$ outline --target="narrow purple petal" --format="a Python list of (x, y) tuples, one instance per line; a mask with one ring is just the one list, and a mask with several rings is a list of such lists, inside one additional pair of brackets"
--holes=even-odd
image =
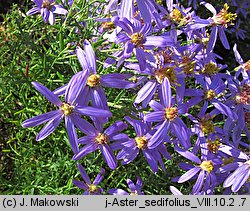
[(62, 104), (61, 100), (51, 91), (46, 87), (37, 82), (32, 82), (32, 84), (36, 90), (40, 92), (41, 94), (45, 96), (47, 100), (54, 104), (54, 105), (61, 106)]
[(111, 149), (108, 145), (100, 145), (100, 149), (102, 152), (104, 158), (109, 167), (113, 170), (116, 169), (117, 165), (117, 161)]
[(111, 74), (107, 74), (102, 76), (102, 85), (106, 87), (110, 87), (114, 88), (125, 89), (133, 88), (137, 85), (131, 81), (125, 80), (131, 78), (132, 76), (127, 74), (113, 73)]
[(89, 122), (82, 118), (77, 115), (75, 115), (71, 118), (75, 126), (78, 128), (84, 133), (91, 136), (96, 135), (97, 131), (96, 133), (96, 130), (93, 125), (89, 123)]
[(87, 59), (86, 54), (78, 45), (76, 48), (76, 53), (78, 60), (80, 64), (83, 69), (83, 71), (89, 71), (90, 73), (90, 65), (88, 60)]
[(170, 46), (174, 44), (174, 39), (172, 37), (168, 36), (147, 36), (145, 39), (145, 43), (143, 45), (146, 47), (165, 47)]
[(190, 137), (189, 131), (187, 127), (183, 121), (178, 117), (171, 123), (173, 123), (172, 126), (174, 127), (172, 127), (174, 131), (174, 133), (178, 138), (181, 143), (185, 149), (189, 149), (190, 147), (191, 146), (189, 137)]
[(241, 187), (245, 184), (249, 177), (250, 176), (250, 172), (248, 164), (245, 164), (246, 167), (243, 169), (242, 167), (242, 171), (240, 175), (238, 175), (237, 180), (232, 184), (232, 188), (231, 188), (233, 192), (238, 192)]
[(215, 44), (217, 39), (218, 29), (215, 25), (213, 28), (212, 26), (212, 32), (211, 32), (209, 41), (207, 47), (207, 53), (211, 53), (209, 52), (213, 51)]
[(225, 33), (224, 28), (220, 27), (219, 28), (219, 37), (223, 45), (226, 49), (230, 49), (230, 45), (229, 44)]
[(58, 126), (62, 119), (62, 115), (59, 115), (55, 118), (50, 120), (41, 130), (38, 134), (36, 138), (36, 141), (39, 141), (44, 139), (52, 133)]
[(57, 116), (63, 114), (59, 111), (61, 110), (57, 110), (55, 111), (51, 111), (44, 114), (39, 115), (24, 121), (21, 125), (22, 125), (22, 127), (26, 128), (40, 125), (46, 122), (52, 120), (50, 119), (55, 119), (56, 117)]
[(237, 62), (240, 64), (242, 64), (244, 62), (240, 54), (237, 49), (237, 45), (236, 43), (233, 47), (233, 51)]
[(83, 91), (86, 84), (87, 79), (88, 75), (86, 71), (80, 71), (71, 78), (68, 84), (65, 94), (65, 101), (68, 103), (75, 104), (79, 96)]
[(55, 22), (55, 17), (52, 11), (49, 11), (49, 17), (48, 18), (50, 25), (53, 25)]
[(90, 94), (90, 95), (92, 102), (92, 106), (98, 108), (108, 110), (108, 108), (106, 96), (104, 91), (102, 87), (97, 87), (93, 89), (91, 89)]
[(175, 150), (177, 152), (186, 158), (198, 164), (202, 163), (201, 162), (201, 161), (197, 156), (190, 152), (186, 150), (184, 150), (178, 147), (176, 147)]
[(111, 189), (107, 191), (109, 194), (114, 195), (129, 195), (127, 192), (121, 189)]
[(115, 21), (113, 21), (115, 25), (121, 27), (124, 31), (128, 33), (128, 35), (132, 35), (133, 31), (131, 26), (123, 21), (126, 19), (128, 19), (124, 17), (122, 18), (117, 18), (113, 20)]
[(205, 173), (204, 170), (201, 170), (196, 181), (196, 182), (193, 187), (192, 192), (193, 193), (195, 194), (200, 192), (201, 189), (204, 182)]
[(130, 58), (134, 48), (135, 48), (134, 44), (133, 44), (130, 42), (126, 42), (124, 46), (123, 58), (125, 59)]
[(53, 92), (56, 96), (60, 96), (64, 95), (67, 88), (67, 85), (69, 84), (66, 84), (54, 90)]
[(166, 137), (167, 132), (168, 133), (170, 125), (169, 121), (165, 120), (154, 134), (149, 141), (147, 147), (150, 149), (152, 149), (158, 146), (165, 141)]
[(83, 147), (82, 147), (78, 153), (74, 155), (72, 159), (75, 160), (79, 160), (88, 154), (89, 154), (98, 149), (97, 145), (95, 143), (91, 143), (91, 144), (86, 145)]
[(165, 109), (163, 105), (158, 102), (154, 100), (151, 100), (149, 104), (150, 107), (155, 111), (161, 111)]
[(86, 59), (87, 59), (89, 64), (90, 64), (91, 69), (93, 73), (96, 73), (96, 59), (95, 54), (91, 45), (89, 41), (87, 40), (85, 40), (84, 43), (84, 48), (86, 55)]
[(108, 117), (112, 116), (112, 113), (110, 111), (102, 109), (86, 106), (87, 107), (77, 106), (75, 109), (75, 111), (83, 115), (85, 115), (93, 117)]
[(164, 121), (165, 119), (165, 111), (153, 111), (155, 112), (148, 113), (148, 114), (144, 116), (144, 120), (148, 122), (157, 122)]
[(231, 147), (226, 145), (223, 145), (219, 147), (219, 151), (221, 151), (227, 154), (228, 155), (232, 156), (232, 157), (241, 159), (248, 160), (249, 158), (245, 153), (240, 150), (236, 148)]
[(123, 130), (127, 128), (127, 124), (122, 121), (119, 120), (117, 121), (106, 129), (104, 132), (107, 136), (111, 136), (113, 134)]
[(87, 185), (83, 182), (76, 180), (74, 180), (72, 181), (74, 185), (81, 189), (86, 190), (88, 189), (88, 185)]
[(162, 83), (161, 91), (162, 97), (163, 102), (162, 102), (165, 107), (167, 108), (171, 107), (172, 96), (171, 91), (171, 86), (169, 81), (167, 77), (165, 77)]
[(47, 23), (49, 18), (49, 10), (46, 8), (41, 8), (41, 14), (45, 23)]
[(197, 166), (193, 168), (188, 171), (184, 174), (178, 179), (178, 183), (182, 183), (190, 179), (194, 176), (201, 170), (200, 167)]
[(60, 5), (56, 5), (58, 4), (54, 5), (52, 9), (53, 13), (65, 15), (67, 15), (68, 11), (65, 9)]
[(81, 164), (77, 163), (78, 169), (82, 177), (87, 184), (91, 184), (90, 178), (89, 177), (84, 168)]
[(216, 15), (217, 13), (216, 9), (213, 7), (214, 6), (209, 3), (202, 1), (200, 4), (205, 6), (208, 10), (212, 12), (213, 15)]
[(79, 150), (78, 143), (78, 139), (76, 131), (74, 125), (70, 116), (65, 116), (65, 125), (68, 136), (69, 142), (74, 153), (77, 153)]
[(144, 100), (153, 93), (155, 93), (156, 87), (157, 87), (157, 83), (154, 81), (148, 81), (140, 90), (137, 95), (137, 97), (136, 97), (134, 102), (137, 104), (138, 104)]
[(183, 195), (176, 187), (172, 186), (170, 186), (170, 191), (175, 195)]
[(152, 171), (155, 173), (158, 171), (158, 166), (157, 162), (154, 157), (151, 153), (148, 152), (150, 151), (144, 150), (143, 153)]
[(146, 54), (142, 48), (137, 48), (135, 49), (136, 53), (136, 57), (138, 61), (140, 69), (141, 72), (145, 71), (146, 67)]
[(102, 180), (103, 178), (103, 174), (99, 173), (96, 177), (93, 182), (94, 185), (98, 185)]
[(137, 4), (141, 15), (145, 23), (147, 23), (151, 24), (151, 14), (148, 8), (145, 3), (145, 0), (137, 0)]
[(237, 114), (231, 110), (228, 106), (218, 101), (212, 101), (212, 103), (215, 107), (217, 109), (223, 114), (227, 116), (233, 120), (237, 120), (238, 118)]
[(28, 16), (31, 15), (38, 13), (40, 13), (41, 9), (39, 7), (35, 7), (31, 9), (26, 13)]
[(135, 185), (133, 181), (129, 179), (126, 180), (128, 181), (126, 181), (128, 185), (128, 186), (133, 193), (134, 191), (135, 193), (136, 189)]
[(119, 10), (118, 11), (119, 16), (122, 17), (126, 17), (129, 21), (133, 16), (133, 0), (127, 0), (125, 1), (121, 1), (121, 9)]
[(33, 1), (36, 5), (38, 7), (42, 7), (43, 1), (44, 0), (33, 0)]

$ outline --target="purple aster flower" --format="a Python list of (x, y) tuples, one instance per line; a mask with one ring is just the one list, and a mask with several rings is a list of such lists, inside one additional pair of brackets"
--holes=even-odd
[[(96, 130), (93, 126), (88, 128), (88, 134), (90, 135), (80, 138), (78, 141), (79, 144), (84, 144), (85, 146), (80, 149), (78, 153), (77, 153), (73, 156), (73, 160), (78, 160), (87, 155), (88, 154), (100, 149), (106, 162), (111, 169), (116, 169), (117, 165), (117, 161), (113, 152), (113, 150), (116, 150), (122, 147), (120, 143), (121, 142), (126, 141), (128, 138), (126, 134), (118, 133), (121, 131), (127, 128), (127, 124), (121, 121), (118, 121), (113, 124), (103, 131), (101, 127), (97, 128)], [(83, 127), (78, 128), (81, 130), (86, 130), (83, 125)]]
[(112, 189), (108, 190), (108, 193), (114, 195), (144, 195), (144, 192), (141, 191), (141, 189), (143, 185), (142, 179), (138, 176), (137, 179), (137, 181), (135, 185), (132, 180), (128, 179), (127, 180), (127, 184), (129, 188), (129, 192), (126, 191), (122, 189)]
[(186, 150), (190, 147), (190, 135), (189, 130), (185, 124), (178, 115), (186, 113), (186, 109), (180, 105), (175, 106), (174, 100), (172, 98), (171, 87), (168, 78), (164, 78), (161, 89), (160, 96), (160, 103), (154, 100), (149, 103), (150, 107), (155, 111), (148, 113), (144, 118), (145, 121), (152, 122), (159, 122), (159, 126), (157, 130), (153, 135), (150, 140), (150, 141), (147, 145), (149, 149), (153, 149), (165, 141), (167, 133), (170, 131), (177, 137), (179, 141)]
[(221, 9), (219, 13), (217, 13), (216, 9), (210, 4), (203, 1), (203, 2), (200, 3), (205, 6), (207, 9), (213, 13), (213, 17), (209, 18), (206, 20), (197, 17), (193, 19), (193, 23), (190, 24), (189, 27), (192, 30), (202, 28), (208, 26), (212, 26), (210, 37), (207, 47), (207, 53), (209, 53), (213, 51), (217, 38), (218, 33), (219, 37), (223, 45), (226, 49), (229, 49), (230, 47), (225, 33), (225, 29), (230, 25), (232, 25), (237, 16), (235, 13), (228, 12), (229, 7), (227, 3), (225, 3), (223, 8)]
[(235, 112), (234, 112), (226, 105), (224, 103), (218, 96), (225, 91), (226, 87), (225, 83), (222, 81), (219, 75), (215, 76), (214, 77), (212, 81), (209, 79), (210, 80), (206, 80), (201, 76), (196, 75), (196, 80), (202, 85), (203, 89), (204, 90), (198, 89), (186, 89), (185, 92), (185, 96), (194, 96), (194, 97), (188, 100), (186, 104), (188, 108), (201, 102), (204, 102), (203, 107), (200, 109), (205, 113), (210, 102), (213, 106), (214, 106), (216, 110), (232, 119), (234, 122), (238, 118)]
[(65, 9), (60, 5), (55, 3), (55, 0), (33, 0), (33, 1), (36, 5), (34, 8), (30, 9), (27, 13), (27, 15), (32, 15), (37, 13), (41, 13), (42, 16), (45, 23), (49, 22), (52, 26), (54, 24), (55, 20), (54, 14), (58, 14), (67, 15), (68, 11)]
[(173, 38), (169, 36), (149, 36), (149, 35), (151, 31), (151, 24), (147, 23), (143, 24), (139, 21), (135, 19), (129, 20), (127, 18), (123, 18), (115, 17), (113, 21), (115, 25), (121, 27), (124, 31), (125, 32), (122, 31), (118, 34), (116, 38), (116, 42), (117, 44), (122, 43), (124, 43), (124, 47), (123, 54), (119, 61), (118, 62), (118, 66), (120, 66), (124, 61), (126, 59), (131, 57), (132, 53), (134, 53), (139, 63), (140, 69), (142, 72), (146, 67), (146, 52), (143, 50), (148, 49), (146, 50), (152, 49), (156, 47), (163, 47), (170, 46), (174, 44)]
[(137, 105), (141, 103), (143, 107), (146, 107), (150, 101), (161, 88), (164, 78), (168, 78), (170, 84), (176, 88), (176, 97), (180, 103), (184, 96), (185, 84), (185, 75), (183, 69), (185, 65), (182, 62), (182, 65), (176, 65), (176, 61), (174, 62), (170, 54), (167, 53), (167, 51), (157, 53), (154, 58), (147, 62), (150, 63), (146, 69), (141, 73), (139, 66), (135, 64), (126, 64), (125, 66), (130, 69), (134, 69), (135, 71), (140, 73), (144, 75), (150, 76), (145, 80), (141, 80), (142, 87), (138, 92), (133, 104)]
[(158, 163), (159, 163), (164, 171), (166, 170), (163, 162), (161, 156), (161, 154), (168, 159), (171, 159), (171, 157), (167, 151), (165, 146), (163, 143), (159, 145), (155, 148), (153, 149), (149, 149), (147, 145), (150, 141), (150, 139), (155, 130), (151, 130), (151, 123), (148, 123), (142, 120), (136, 120), (131, 118), (127, 116), (127, 117), (124, 118), (134, 127), (136, 133), (136, 137), (135, 138), (131, 138), (120, 144), (124, 146), (123, 147), (122, 150), (118, 153), (117, 158), (119, 159), (123, 159), (122, 164), (127, 164), (131, 162), (138, 156), (140, 151), (142, 152), (148, 163), (151, 169), (154, 173), (158, 171)]
[(130, 74), (128, 74), (112, 73), (104, 75), (100, 75), (97, 73), (96, 62), (95, 54), (89, 41), (85, 40), (84, 43), (84, 51), (79, 47), (77, 47), (76, 52), (76, 54), (85, 74), (87, 74), (87, 85), (85, 88), (83, 84), (83, 86), (85, 95), (82, 95), (82, 99), (80, 99), (80, 102), (83, 102), (88, 103), (89, 100), (91, 100), (94, 107), (100, 107), (98, 108), (108, 109), (106, 97), (104, 90), (102, 86), (109, 87), (124, 89), (134, 88), (135, 84), (129, 80), (127, 80), (133, 76)]
[(245, 153), (241, 152), (240, 151), (241, 156), (236, 156), (240, 158), (240, 159), (244, 159), (244, 161), (237, 161), (224, 166), (219, 169), (220, 171), (221, 172), (234, 170), (234, 172), (229, 175), (225, 180), (223, 184), (223, 187), (226, 188), (231, 186), (231, 190), (234, 192), (238, 192), (242, 186), (249, 182), (250, 170), (250, 159)]
[[(205, 160), (207, 159), (202, 160), (197, 157), (197, 156), (190, 152), (176, 147), (175, 149), (178, 153), (197, 164), (199, 165), (194, 166), (189, 164), (183, 163), (180, 164), (184, 169), (188, 171), (177, 179), (178, 183), (182, 183), (194, 178), (197, 177), (196, 183), (194, 185), (192, 190), (192, 194), (196, 194), (201, 192), (202, 191), (207, 192), (209, 193), (213, 191), (217, 184), (217, 181), (215, 173), (218, 166), (215, 160)], [(198, 178), (197, 176), (198, 173)]]
[(88, 175), (82, 165), (78, 163), (78, 169), (84, 181), (84, 182), (76, 180), (73, 180), (73, 184), (77, 186), (79, 188), (84, 190), (83, 196), (84, 195), (100, 195), (103, 193), (103, 189), (99, 187), (98, 186), (101, 181), (102, 181), (105, 170), (102, 168), (100, 172), (96, 177), (92, 183)]
[(32, 82), (32, 85), (53, 104), (60, 108), (57, 110), (48, 112), (24, 121), (22, 124), (23, 127), (31, 127), (40, 125), (46, 122), (48, 122), (41, 130), (37, 135), (36, 140), (39, 141), (45, 138), (55, 130), (63, 118), (65, 119), (65, 124), (70, 144), (74, 153), (78, 152), (77, 136), (76, 131), (74, 125), (78, 126), (83, 127), (86, 134), (89, 134), (88, 129), (92, 125), (85, 120), (80, 117), (84, 115), (95, 117), (107, 117), (112, 116), (110, 112), (106, 110), (85, 106), (80, 106), (77, 101), (78, 95), (82, 94), (79, 88), (79, 86), (86, 84), (86, 76), (80, 73), (78, 73), (72, 77), (66, 89), (65, 96), (65, 101), (64, 103), (52, 92), (49, 89), (37, 82)]

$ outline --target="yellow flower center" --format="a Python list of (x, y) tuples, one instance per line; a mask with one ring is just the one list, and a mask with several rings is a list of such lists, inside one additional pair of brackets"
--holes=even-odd
[(203, 161), (200, 165), (200, 168), (203, 170), (207, 171), (209, 173), (213, 170), (214, 166), (211, 160), (207, 161)]
[(170, 83), (175, 84), (177, 79), (175, 72), (174, 67), (170, 67), (169, 66), (161, 68), (157, 70), (156, 70), (154, 74), (156, 79), (159, 83), (162, 83), (165, 77), (167, 77)]
[(144, 37), (142, 33), (138, 32), (131, 35), (131, 42), (135, 45), (137, 46), (142, 44), (143, 42)]
[(179, 66), (179, 67), (183, 68), (183, 72), (187, 75), (190, 75), (194, 73), (195, 65), (196, 61), (192, 61), (189, 57), (185, 56), (184, 56)]
[(178, 117), (178, 108), (174, 107), (169, 107), (171, 108), (166, 108), (165, 111), (165, 118), (169, 120), (169, 121), (173, 121), (174, 119)]
[(100, 145), (104, 145), (109, 143), (109, 139), (107, 135), (103, 133), (99, 133), (97, 137), (95, 138), (95, 142)]
[(205, 74), (210, 75), (210, 76), (219, 72), (220, 68), (218, 67), (217, 67), (216, 63), (212, 62), (205, 64), (204, 68), (201, 70), (201, 73)]
[(248, 60), (248, 61), (243, 64), (242, 63), (242, 68), (245, 70), (250, 72), (250, 60)]
[(205, 135), (210, 134), (214, 132), (215, 132), (214, 123), (212, 120), (212, 119), (213, 118), (208, 115), (207, 115), (201, 119), (200, 122), (200, 127), (202, 131)]
[(228, 12), (229, 7), (227, 3), (225, 3), (224, 6), (224, 8), (216, 15), (212, 17), (213, 22), (215, 22), (212, 24), (218, 25), (222, 25), (226, 27), (227, 29), (228, 25), (233, 25), (233, 21), (237, 18), (237, 14), (235, 13)]
[(222, 145), (218, 139), (214, 140), (216, 141), (208, 140), (207, 142), (207, 146), (208, 150), (214, 153), (215, 155), (218, 151), (218, 148)]
[(100, 75), (96, 74), (93, 74), (89, 76), (87, 80), (87, 85), (91, 87), (95, 87), (100, 85), (101, 83), (101, 79)]
[(173, 10), (169, 15), (169, 18), (175, 22), (180, 23), (183, 18), (183, 16), (181, 12), (176, 8), (174, 9)]
[(136, 144), (138, 148), (143, 150), (146, 149), (148, 141), (146, 137), (144, 136), (140, 137), (136, 137), (135, 140)]
[(73, 113), (74, 111), (74, 109), (75, 107), (66, 103), (63, 103), (61, 107), (61, 109), (63, 112), (65, 116), (67, 116)]
[(205, 93), (205, 99), (208, 100), (212, 100), (216, 95), (215, 91), (211, 89), (209, 90)]
[(46, 9), (51, 10), (52, 9), (52, 5), (50, 1), (48, 0), (43, 0), (42, 7), (43, 8), (48, 8)]
[(93, 184), (89, 184), (91, 185), (88, 185), (88, 189), (90, 193), (90, 195), (95, 194), (99, 192), (99, 188)]

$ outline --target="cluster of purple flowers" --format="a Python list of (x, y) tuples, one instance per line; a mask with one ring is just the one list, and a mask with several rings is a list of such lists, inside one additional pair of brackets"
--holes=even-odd
[[(222, 7), (216, 8), (209, 3), (201, 1), (199, 6), (208, 9), (208, 14), (213, 13), (207, 18), (203, 18), (196, 15), (197, 1), (188, 1), (189, 5), (195, 5), (194, 10), (190, 7), (186, 8), (178, 1), (166, 0), (166, 5), (154, 0), (124, 0), (118, 1), (112, 0), (107, 3), (103, 12), (108, 18), (96, 18), (100, 23), (100, 30), (92, 33), (102, 33), (107, 39), (105, 45), (108, 50), (113, 43), (121, 47), (103, 62), (103, 68), (116, 65), (129, 73), (112, 73), (103, 75), (98, 72), (95, 54), (91, 43), (97, 40), (85, 40), (83, 47), (77, 46), (75, 52), (82, 69), (72, 77), (67, 84), (53, 91), (37, 82), (31, 84), (52, 103), (59, 109), (28, 119), (22, 123), (22, 127), (30, 127), (39, 125), (47, 122), (37, 136), (37, 141), (44, 139), (55, 130), (63, 118), (71, 147), (74, 154), (73, 159), (78, 161), (88, 154), (100, 149), (109, 168), (113, 170), (117, 168), (119, 159), (124, 166), (133, 161), (141, 151), (153, 173), (157, 172), (160, 168), (165, 171), (164, 159), (175, 159), (167, 152), (167, 147), (173, 147), (174, 151), (193, 163), (179, 163), (179, 167), (187, 172), (173, 179), (173, 182), (182, 183), (190, 180), (194, 183), (191, 194), (214, 194), (216, 187), (223, 186), (225, 195), (233, 192), (242, 193), (243, 188), (247, 188), (250, 194), (250, 168), (249, 147), (250, 133), (249, 129), (250, 119), (250, 61), (244, 61), (237, 49), (237, 45), (230, 46), (226, 33), (233, 32), (234, 23), (237, 19), (237, 14), (241, 13), (246, 17), (247, 10), (238, 10), (234, 13), (230, 11), (229, 3), (225, 3)], [(136, 94), (133, 104), (135, 110), (122, 120), (118, 120), (106, 126), (112, 114), (109, 109), (104, 87), (109, 87), (121, 89), (132, 89)], [(55, 23), (54, 13), (68, 16), (67, 10), (53, 0), (34, 0), (36, 6), (26, 13), (29, 15), (41, 12), (44, 22)], [(92, 183), (82, 165), (78, 164), (79, 170), (85, 182), (74, 181), (75, 185), (84, 190), (84, 194), (103, 194), (103, 189), (98, 186), (103, 177), (104, 169)], [(234, 71), (230, 71), (227, 66), (219, 63), (220, 56), (213, 51), (219, 39), (225, 49), (232, 50), (239, 65)], [(135, 185), (131, 180), (127, 181), (131, 193), (120, 189), (109, 189), (108, 194), (142, 194), (142, 182), (139, 176)], [(128, 127), (127, 123), (131, 125), (136, 134), (133, 138), (122, 132)], [(172, 185), (169, 189), (175, 194), (182, 194)], [(231, 5), (237, 8), (241, 1), (233, 1)], [(73, 1), (67, 1), (67, 7), (74, 7)], [(83, 132), (86, 136), (78, 137), (77, 130)], [(239, 38), (244, 39), (243, 35), (238, 34)], [(249, 4), (245, 3), (245, 7), (250, 8)], [(64, 101), (60, 101), (60, 97), (64, 97)]]

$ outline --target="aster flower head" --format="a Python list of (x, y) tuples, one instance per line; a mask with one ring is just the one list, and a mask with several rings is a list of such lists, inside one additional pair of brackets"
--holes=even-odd
[(86, 104), (91, 100), (94, 107), (98, 107), (104, 109), (108, 109), (106, 96), (103, 87), (110, 87), (123, 89), (127, 89), (135, 87), (134, 83), (128, 80), (133, 75), (129, 74), (112, 73), (104, 75), (97, 74), (96, 58), (95, 53), (89, 41), (85, 39), (84, 44), (84, 51), (81, 47), (77, 46), (76, 50), (76, 54), (79, 62), (83, 70), (82, 72), (87, 75), (86, 86), (82, 85), (81, 89), (84, 89), (84, 95), (81, 95), (79, 101)]
[(54, 14), (68, 15), (66, 14), (69, 12), (60, 5), (55, 3), (55, 0), (33, 0), (36, 6), (28, 11), (27, 14), (28, 15), (32, 15), (37, 13), (41, 13), (43, 19), (45, 23), (49, 22), (52, 26), (53, 25), (55, 21), (55, 17)]
[(153, 135), (148, 146), (151, 149), (156, 147), (160, 144), (163, 143), (166, 138), (166, 134), (170, 131), (174, 133), (177, 137), (179, 141), (183, 146), (187, 150), (190, 146), (190, 134), (188, 129), (184, 122), (183, 122), (179, 116), (181, 114), (186, 113), (186, 109), (180, 105), (175, 105), (172, 97), (171, 88), (168, 78), (164, 78), (161, 89), (160, 94), (160, 98), (161, 102), (160, 103), (156, 101), (152, 100), (149, 104), (154, 111), (147, 114), (144, 118), (145, 121), (152, 122), (159, 122), (159, 126), (157, 130)]
[(108, 190), (108, 193), (114, 195), (144, 195), (144, 193), (145, 192), (141, 191), (143, 184), (142, 180), (138, 175), (136, 184), (133, 183), (135, 182), (131, 181), (133, 180), (127, 179), (127, 184), (129, 188), (129, 191), (126, 191), (122, 189), (112, 189)]
[[(79, 151), (79, 152), (74, 155), (73, 160), (78, 160), (90, 153), (95, 152), (93, 151), (99, 150), (101, 151), (106, 162), (111, 169), (116, 169), (117, 165), (117, 161), (114, 154), (113, 150), (116, 150), (122, 147), (120, 143), (127, 140), (128, 139), (128, 135), (122, 133), (118, 133), (123, 130), (127, 127), (127, 126), (128, 125), (121, 121), (117, 121), (103, 131), (102, 126), (99, 126), (98, 129), (94, 128), (93, 126), (88, 128), (88, 135), (81, 138), (78, 141), (79, 144), (84, 144), (84, 145)], [(80, 130), (85, 131), (86, 131), (86, 127), (85, 129), (84, 126), (79, 128)]]
[(163, 47), (170, 46), (174, 44), (173, 38), (169, 36), (150, 36), (151, 30), (151, 24), (147, 23), (143, 24), (139, 21), (135, 19), (128, 20), (127, 18), (123, 18), (115, 17), (113, 21), (115, 25), (120, 27), (124, 30), (117, 35), (116, 39), (116, 43), (118, 44), (120, 43), (124, 43), (124, 48), (123, 53), (119, 61), (118, 62), (118, 66), (126, 59), (131, 57), (132, 53), (134, 52), (138, 61), (141, 71), (145, 70), (146, 66), (146, 53), (143, 49), (152, 49), (156, 47)]
[[(181, 149), (177, 147), (175, 149), (178, 153), (197, 164), (199, 165), (194, 166), (184, 163), (180, 163), (180, 164), (183, 168), (188, 170), (188, 171), (177, 179), (178, 183), (182, 183), (191, 179), (193, 179), (197, 177), (196, 183), (194, 185), (192, 190), (192, 194), (196, 194), (202, 192), (200, 191), (205, 191), (211, 192), (216, 187), (217, 183), (216, 175), (215, 174), (217, 168), (218, 170), (218, 164), (216, 160), (217, 159), (213, 160), (200, 159), (195, 155), (192, 153), (186, 150)], [(197, 176), (198, 173), (198, 178)]]
[(73, 184), (77, 186), (79, 188), (83, 189), (84, 191), (83, 195), (101, 195), (103, 192), (103, 190), (100, 186), (99, 188), (99, 183), (102, 181), (105, 170), (103, 169), (101, 169), (99, 174), (96, 177), (92, 183), (91, 181), (83, 166), (82, 165), (78, 163), (78, 169), (84, 181), (84, 182), (76, 180), (73, 180)]
[(48, 122), (37, 135), (36, 140), (38, 141), (42, 140), (52, 133), (56, 129), (63, 118), (65, 119), (65, 125), (68, 135), (69, 139), (72, 149), (75, 153), (78, 151), (77, 136), (76, 131), (74, 125), (80, 125), (86, 128), (84, 131), (88, 134), (87, 128), (90, 128), (90, 123), (80, 117), (83, 115), (94, 117), (107, 117), (112, 116), (110, 112), (106, 110), (91, 107), (87, 106), (80, 106), (77, 100), (79, 95), (82, 94), (79, 88), (82, 84), (86, 84), (86, 75), (79, 73), (72, 77), (70, 81), (67, 86), (65, 93), (65, 102), (62, 102), (57, 95), (44, 86), (37, 82), (32, 82), (33, 86), (53, 104), (59, 107), (58, 110), (48, 112), (24, 121), (22, 124), (23, 127), (31, 127), (40, 125), (46, 122)]
[(143, 121), (144, 120), (136, 120), (126, 116), (125, 118), (133, 127), (136, 133), (136, 137), (134, 138), (130, 138), (126, 141), (120, 144), (123, 146), (121, 151), (117, 154), (117, 159), (122, 159), (122, 165), (127, 164), (131, 162), (138, 156), (141, 151), (142, 153), (146, 159), (151, 169), (154, 173), (158, 171), (158, 165), (159, 163), (164, 171), (166, 170), (164, 165), (162, 159), (161, 155), (168, 159), (171, 159), (171, 157), (167, 151), (165, 145), (161, 144), (157, 147), (153, 149), (149, 149), (148, 147), (148, 143), (150, 143), (150, 140), (152, 136), (152, 133), (154, 133), (151, 128), (151, 123)]

